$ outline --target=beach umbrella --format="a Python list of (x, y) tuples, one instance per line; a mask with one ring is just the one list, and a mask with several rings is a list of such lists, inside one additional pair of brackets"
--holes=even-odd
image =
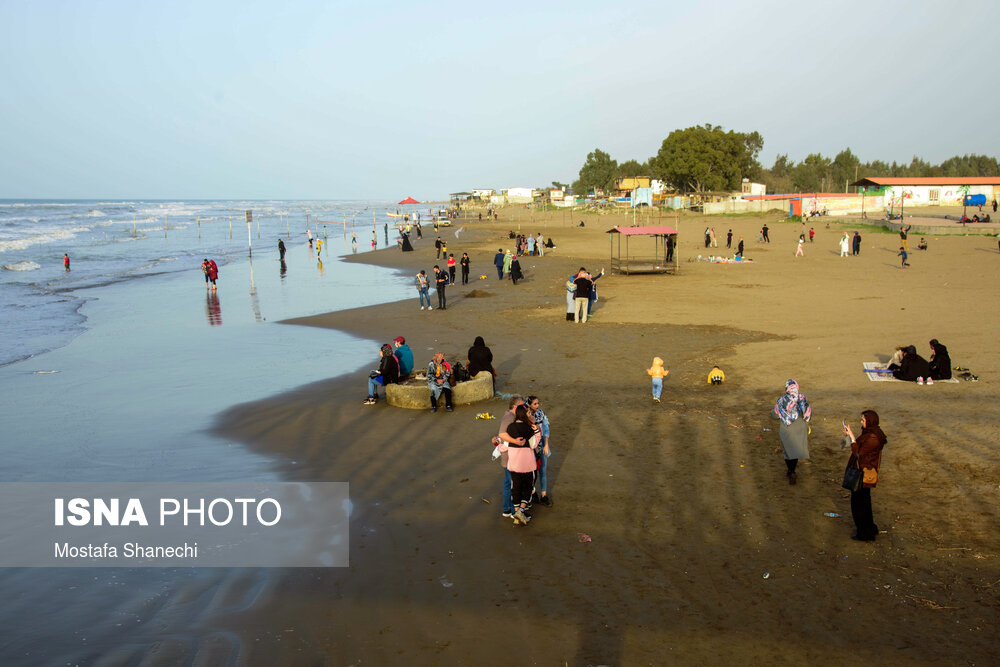
[(407, 197), (407, 198), (397, 203), (401, 205), (414, 204), (419, 204), (420, 202), (416, 200), (411, 197)]

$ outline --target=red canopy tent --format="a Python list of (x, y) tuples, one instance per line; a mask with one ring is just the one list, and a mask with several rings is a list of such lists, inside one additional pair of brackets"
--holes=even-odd
[(407, 198), (397, 203), (401, 205), (414, 204), (419, 204), (420, 202), (411, 197), (407, 197)]
[[(607, 232), (611, 241), (611, 263), (613, 272), (626, 274), (639, 273), (675, 273), (678, 268), (678, 260), (675, 252), (678, 230), (668, 226), (653, 226), (619, 227), (615, 226)], [(653, 237), (653, 254), (634, 255), (630, 252), (629, 239), (633, 236)], [(625, 250), (622, 254), (621, 239), (624, 235), (626, 241)]]

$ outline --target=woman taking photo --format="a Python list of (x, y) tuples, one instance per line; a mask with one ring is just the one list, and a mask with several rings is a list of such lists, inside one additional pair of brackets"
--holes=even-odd
[(862, 432), (856, 439), (850, 427), (845, 421), (844, 432), (850, 437), (852, 453), (848, 463), (848, 467), (859, 467), (863, 474), (862, 482), (857, 490), (851, 492), (851, 509), (857, 532), (851, 536), (853, 540), (870, 542), (875, 540), (879, 530), (873, 519), (871, 500), (871, 489), (876, 486), (882, 450), (888, 439), (879, 426), (879, 417), (875, 411), (867, 410), (861, 414)]

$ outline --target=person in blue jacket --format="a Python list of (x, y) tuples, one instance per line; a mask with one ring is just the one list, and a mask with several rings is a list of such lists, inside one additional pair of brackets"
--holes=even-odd
[(505, 255), (502, 249), (498, 249), (498, 251), (494, 259), (494, 264), (496, 267), (498, 274), (498, 279), (503, 280), (503, 267), (504, 263)]
[(397, 336), (393, 342), (395, 347), (394, 354), (397, 360), (399, 367), (399, 376), (402, 380), (409, 375), (413, 369), (413, 355), (411, 350), (406, 343), (405, 338), (401, 336)]

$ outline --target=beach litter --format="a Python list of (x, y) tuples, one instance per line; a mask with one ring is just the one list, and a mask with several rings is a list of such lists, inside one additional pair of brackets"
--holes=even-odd
[(443, 575), (439, 578), (439, 582), (440, 580), (442, 586), (446, 588), (451, 588), (453, 585), (453, 583), (449, 581), (445, 575)]
[(588, 535), (584, 533), (578, 533), (578, 541), (581, 543), (587, 543), (592, 542), (592, 538)]
[(481, 498), (482, 502), (483, 502), (487, 504), (491, 504), (491, 501), (485, 498)]
[(766, 579), (765, 580), (770, 578), (771, 574), (770, 572), (765, 571), (762, 575), (762, 579)]
[(823, 515), (827, 517), (834, 518), (839, 518), (842, 516), (838, 513), (830, 512), (825, 512)]
[(495, 420), (495, 417), (491, 414), (487, 412), (483, 412), (485, 413), (480, 413), (475, 416), (475, 420)]

